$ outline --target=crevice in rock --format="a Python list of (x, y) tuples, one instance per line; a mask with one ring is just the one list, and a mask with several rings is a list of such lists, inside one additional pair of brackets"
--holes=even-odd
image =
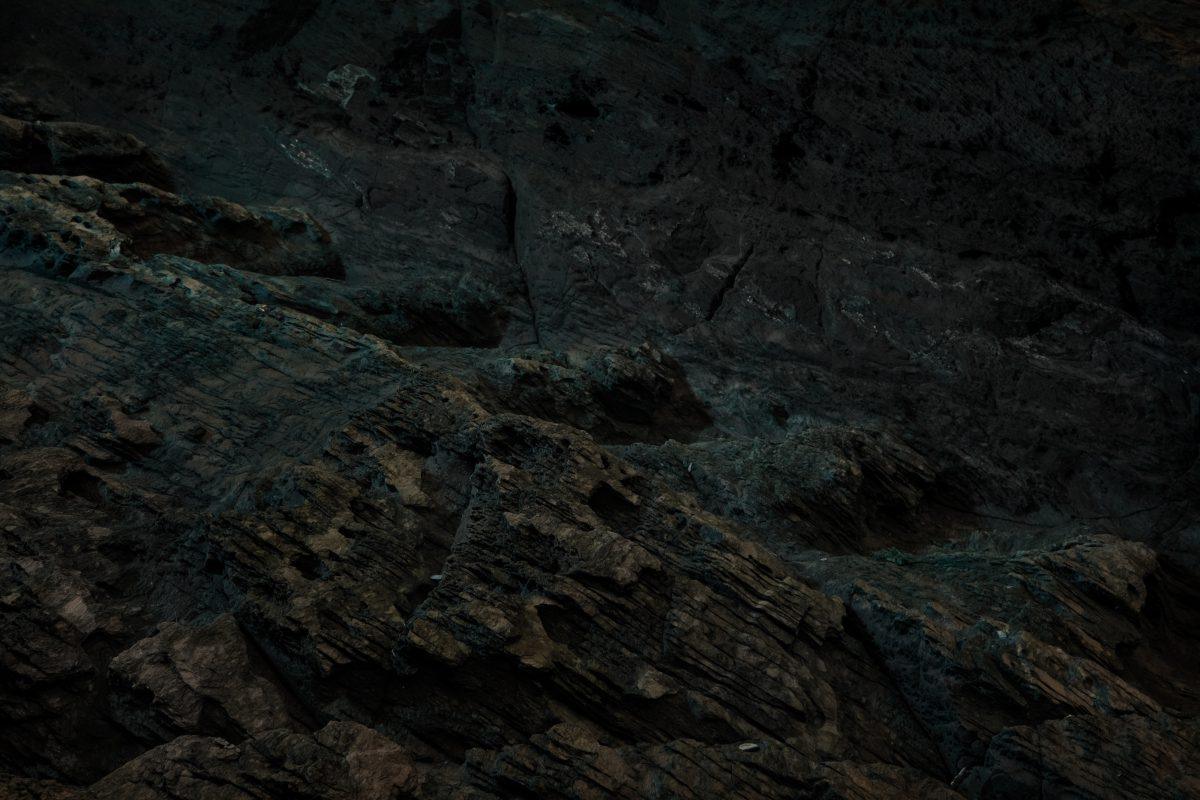
[[(858, 641), (882, 675), (886, 677), (890, 690), (901, 702), (913, 721), (927, 739), (936, 743), (939, 741), (938, 733), (918, 711), (889, 666), (885, 655), (868, 628), (849, 604), (846, 604), (843, 624), (848, 634)], [(939, 777), (948, 783), (960, 771), (946, 761), (946, 754), (940, 745), (936, 750), (941, 759), (942, 773)]]
[(506, 192), (503, 206), (506, 231), (514, 262), (521, 276), (522, 295), (530, 314), (535, 343), (539, 348), (543, 346), (543, 342), (537, 308), (531, 290), (528, 272), (521, 256), (520, 243), (518, 239), (519, 219), (519, 200), (513, 181), (509, 177), (506, 182)]
[(721, 286), (711, 300), (705, 315), (705, 320), (711, 322), (719, 311), (727, 294), (735, 285), (739, 275), (753, 254), (755, 246), (751, 244), (743, 255), (734, 263)]

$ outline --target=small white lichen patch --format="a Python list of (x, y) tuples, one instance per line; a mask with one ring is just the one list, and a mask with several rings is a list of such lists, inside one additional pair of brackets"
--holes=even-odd
[(333, 176), (333, 172), (320, 156), (308, 148), (299, 139), (293, 139), (280, 145), (289, 158), (295, 163), (303, 168), (313, 171), (328, 179)]
[(360, 66), (352, 64), (346, 64), (328, 72), (325, 81), (325, 86), (342, 107), (346, 108), (351, 100), (361, 80), (376, 81), (375, 77), (371, 72)]

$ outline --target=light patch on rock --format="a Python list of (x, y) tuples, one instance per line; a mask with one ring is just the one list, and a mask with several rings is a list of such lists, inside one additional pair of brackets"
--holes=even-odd
[(337, 100), (342, 107), (346, 108), (352, 99), (361, 80), (376, 81), (375, 77), (371, 72), (360, 66), (353, 64), (346, 64), (328, 72), (323, 87), (324, 93)]
[(323, 159), (297, 139), (293, 139), (280, 145), (289, 159), (302, 168), (315, 172), (328, 180), (333, 177), (332, 171)]

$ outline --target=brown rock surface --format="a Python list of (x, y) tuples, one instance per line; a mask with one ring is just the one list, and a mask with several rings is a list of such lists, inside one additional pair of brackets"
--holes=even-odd
[[(123, 705), (134, 713), (133, 718), (120, 720), (135, 732), (170, 740), (178, 732), (204, 732), (238, 738), (280, 728), (302, 728), (295, 703), (269, 674), (269, 666), (253, 651), (253, 647), (243, 636), (232, 616), (224, 615), (207, 625), (189, 629), (175, 623), (163, 623), (158, 632), (117, 655), (108, 665)], [(138, 713), (145, 711), (147, 699), (154, 716), (139, 719)]]

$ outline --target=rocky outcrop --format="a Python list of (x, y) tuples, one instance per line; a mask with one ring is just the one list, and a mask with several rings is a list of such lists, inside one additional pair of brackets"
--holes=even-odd
[(157, 254), (172, 254), (207, 263), (222, 263), (270, 275), (313, 275), (332, 278), (344, 277), (343, 266), (331, 247), (328, 234), (307, 214), (286, 209), (251, 210), (218, 198), (186, 199), (140, 184), (105, 184), (90, 178), (44, 178), (0, 172), (0, 234), (12, 259), (20, 259), (31, 265), (68, 273), (78, 266), (102, 264), (124, 251), (145, 259)]
[(100, 126), (71, 122), (29, 122), (0, 115), (0, 169), (16, 172), (73, 176), (86, 175), (108, 182), (119, 183), (141, 182), (167, 190), (172, 187), (169, 166), (143, 142), (131, 135)]
[[(1190, 797), (1200, 793), (1197, 777), (1197, 755), (1200, 749), (1194, 722), (1182, 722), (1169, 716), (1108, 721), (1092, 716), (1070, 716), (1036, 726), (1007, 729), (993, 739), (984, 765), (963, 775), (963, 790), (985, 797), (1017, 797), (1035, 790), (1053, 796), (1105, 797), (1114, 795), (1132, 798), (1174, 796)], [(1145, 762), (1155, 765), (1152, 776), (1142, 771)], [(1138, 753), (1136, 760), (1128, 759), (1131, 753)]]
[(302, 728), (303, 713), (272, 676), (268, 665), (245, 639), (233, 617), (225, 614), (209, 625), (188, 629), (176, 623), (165, 623), (155, 635), (142, 640), (113, 658), (109, 665), (115, 694), (114, 709), (127, 708), (128, 715), (118, 714), (118, 719), (131, 731), (151, 739), (169, 740), (181, 733), (213, 733), (234, 739), (281, 728)]
[(0, 8), (0, 189), (0, 797), (52, 800), (651, 798), (1181, 798), (1200, 796), (1200, 526), (1197, 510), (1198, 195), (1196, 15), (1178, 4), (1010, 3), (1006, 7), (863, 2), (306, 2), (107, 4), (15, 0)]
[(131, 761), (95, 785), (87, 796), (101, 800), (134, 800), (176, 795), (234, 800), (285, 796), (300, 798), (351, 800), (412, 796), (412, 791), (420, 787), (417, 771), (401, 747), (370, 730), (354, 723), (331, 723), (310, 736), (279, 730), (265, 734), (236, 747), (225, 740), (184, 735)]

